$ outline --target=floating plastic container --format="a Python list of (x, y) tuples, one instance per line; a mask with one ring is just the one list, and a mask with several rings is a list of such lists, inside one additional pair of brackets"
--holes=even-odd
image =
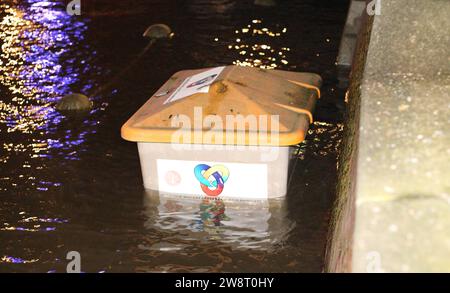
[(127, 140), (137, 142), (145, 188), (171, 194), (218, 198), (263, 199), (286, 196), (287, 187), (290, 147), (303, 141), (312, 120), (312, 114), (316, 101), (320, 96), (321, 77), (315, 74), (270, 70), (247, 67), (227, 66), (213, 68), (182, 71), (173, 75), (122, 127), (122, 137)]

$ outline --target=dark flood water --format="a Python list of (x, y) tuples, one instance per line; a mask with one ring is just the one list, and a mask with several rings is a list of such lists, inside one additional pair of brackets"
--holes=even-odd
[[(80, 16), (70, 16), (65, 13), (64, 1), (2, 1), (0, 5), (0, 200), (0, 272), (65, 272), (68, 251), (78, 251), (81, 255), (82, 272), (219, 272), (318, 272), (322, 270), (328, 223), (335, 190), (337, 153), (342, 131), (340, 104), (344, 99), (336, 88), (335, 60), (349, 1), (315, 0), (280, 1), (276, 8), (255, 7), (252, 0), (134, 0), (128, 6), (122, 1), (99, 1)], [(146, 193), (143, 188), (136, 145), (120, 139), (120, 126), (177, 70), (232, 64), (314, 72), (324, 77), (323, 96), (316, 111), (315, 121), (305, 142), (301, 144), (289, 192), (285, 200), (258, 203), (242, 202), (211, 203), (198, 200), (169, 199)], [(94, 107), (90, 114), (67, 117), (53, 110), (55, 103), (62, 95), (72, 92), (91, 94), (133, 61), (148, 42), (141, 35), (148, 25), (161, 22), (170, 25), (176, 34), (172, 40), (159, 42), (111, 89), (93, 97)], [(214, 216), (217, 209), (226, 215), (219, 218)]]

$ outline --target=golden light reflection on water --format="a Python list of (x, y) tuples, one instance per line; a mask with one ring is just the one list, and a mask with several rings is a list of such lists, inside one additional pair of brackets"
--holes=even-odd
[(345, 126), (341, 123), (336, 123), (338, 124), (317, 121), (313, 123), (308, 131), (308, 134), (305, 140), (301, 143), (299, 145), (294, 154), (301, 160), (305, 160), (305, 153), (309, 153), (314, 156), (326, 157), (329, 156), (336, 156), (339, 152), (342, 136), (342, 132)]
[[(34, 25), (32, 21), (24, 19), (24, 13), (16, 8), (11, 8), (7, 5), (4, 5), (6, 15), (0, 23), (0, 37), (3, 41), (1, 53), (0, 65), (0, 69), (3, 73), (0, 77), (0, 82), (9, 89), (14, 96), (10, 103), (0, 99), (0, 122), (8, 125), (7, 132), (12, 132), (19, 131), (23, 133), (31, 133), (36, 130), (45, 123), (45, 118), (51, 110), (49, 102), (40, 103), (36, 105), (30, 104), (30, 101), (36, 101), (35, 97), (40, 91), (36, 86), (27, 82), (27, 77), (34, 72), (45, 69), (42, 64), (37, 62), (33, 64), (26, 62), (26, 52), (36, 45), (44, 45), (45, 48), (52, 44), (39, 44), (39, 39), (23, 41), (25, 30), (34, 29), (38, 35), (43, 28), (38, 26)], [(17, 145), (16, 148), (21, 146)]]
[(279, 47), (275, 45), (269, 45), (268, 43), (274, 44), (279, 43), (288, 31), (286, 27), (269, 28), (261, 19), (254, 19), (246, 26), (239, 29), (235, 30), (236, 37), (232, 43), (228, 45), (228, 50), (234, 50), (240, 57), (232, 63), (239, 66), (259, 67), (257, 68), (270, 69), (283, 68), (289, 64), (288, 58), (288, 54), (291, 49), (289, 47), (283, 46)]
[(49, 218), (34, 216), (30, 216), (26, 211), (22, 211), (18, 213), (17, 218), (12, 219), (2, 223), (3, 227), (0, 227), (0, 231), (4, 231), (33, 232), (48, 232), (57, 230), (57, 225), (67, 223), (68, 221), (67, 219), (55, 218)]
[[(44, 182), (52, 181), (35, 174), (46, 167), (42, 159), (58, 156), (68, 160), (76, 160), (88, 133), (93, 133), (98, 122), (90, 116), (82, 122), (84, 127), (79, 131), (59, 129), (65, 118), (53, 108), (55, 102), (70, 91), (78, 83), (83, 73), (89, 72), (92, 67), (87, 59), (96, 54), (82, 45), (86, 26), (80, 19), (69, 16), (66, 12), (63, 4), (57, 2), (28, 0), (21, 5), (10, 6), (1, 2), (0, 9), (3, 14), (0, 20), (0, 36), (1, 40), (0, 61), (0, 131), (2, 138), (0, 145), (0, 163), (13, 167), (7, 179), (0, 179), (0, 190), (7, 191), (7, 187), (26, 186), (43, 191), (49, 188)], [(77, 90), (85, 93), (93, 86), (90, 82)], [(98, 110), (94, 109), (91, 114)]]

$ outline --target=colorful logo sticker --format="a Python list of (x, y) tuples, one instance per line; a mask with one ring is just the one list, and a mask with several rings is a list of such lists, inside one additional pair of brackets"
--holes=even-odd
[(221, 194), (224, 188), (224, 183), (228, 180), (229, 176), (229, 170), (225, 166), (221, 165), (217, 165), (211, 166), (204, 164), (198, 164), (194, 169), (194, 173), (197, 179), (200, 183), (202, 189), (205, 194), (209, 196), (217, 196)]

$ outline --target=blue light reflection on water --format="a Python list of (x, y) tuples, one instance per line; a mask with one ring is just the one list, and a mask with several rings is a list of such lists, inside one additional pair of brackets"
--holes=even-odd
[[(86, 77), (102, 71), (90, 59), (95, 58), (96, 54), (84, 41), (88, 21), (82, 18), (69, 16), (66, 12), (63, 3), (49, 1), (27, 0), (20, 5), (10, 6), (6, 4), (0, 4), (0, 10), (4, 11), (4, 16), (0, 23), (0, 36), (2, 40), (2, 47), (0, 57), (0, 70), (4, 73), (0, 78), (0, 131), (3, 137), (0, 155), (0, 163), (6, 164), (10, 161), (23, 160), (22, 165), (32, 169), (44, 169), (45, 161), (56, 157), (67, 160), (78, 160), (80, 153), (86, 151), (83, 145), (88, 135), (95, 133), (99, 120), (97, 112), (106, 110), (107, 102), (102, 102), (100, 107), (94, 107), (90, 114), (82, 118), (76, 130), (66, 130), (65, 135), (61, 135), (61, 129), (68, 119), (54, 109), (55, 102), (66, 94), (73, 92), (90, 93), (96, 82), (86, 82)], [(21, 178), (15, 178), (13, 173), (8, 179), (12, 186), (27, 184), (33, 189), (45, 192), (49, 187), (41, 184), (34, 176), (27, 176), (36, 180), (22, 180), (24, 173), (19, 171)], [(61, 185), (61, 182), (53, 182), (52, 187)], [(50, 178), (41, 178), (51, 182)]]
[(37, 262), (39, 260), (37, 259), (26, 260), (18, 257), (7, 256), (4, 256), (0, 259), (0, 263), (6, 263), (21, 264)]

